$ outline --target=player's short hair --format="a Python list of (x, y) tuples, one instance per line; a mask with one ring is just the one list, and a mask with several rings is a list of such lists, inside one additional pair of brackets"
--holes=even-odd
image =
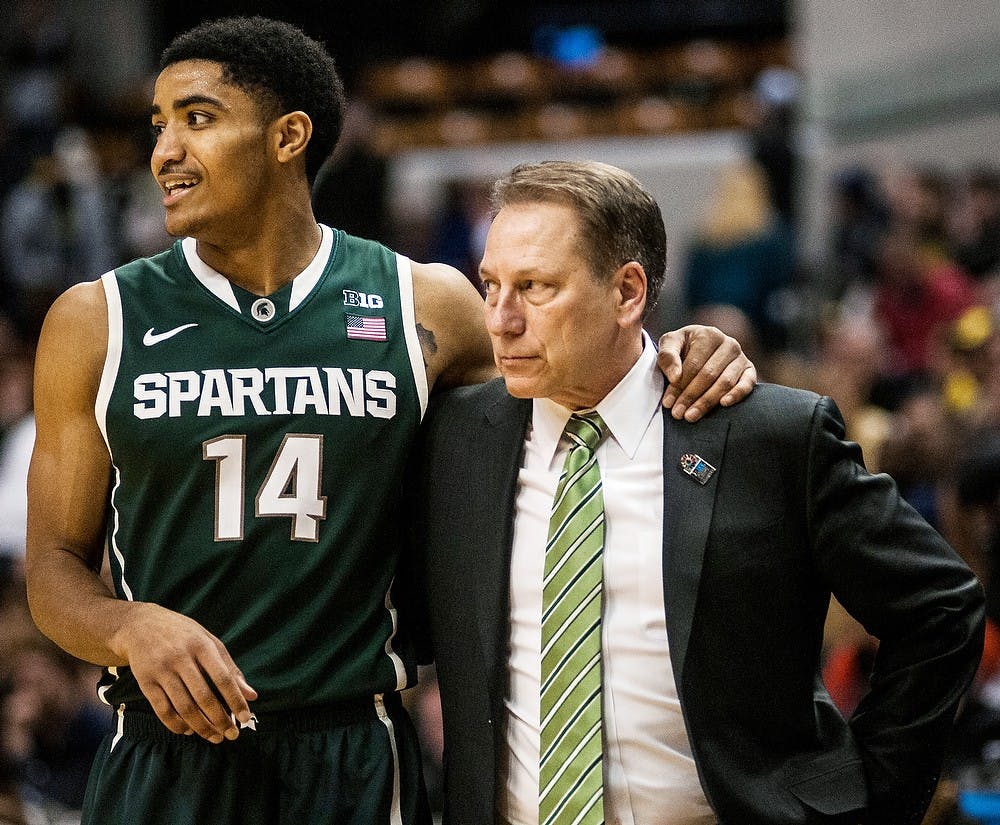
[(256, 98), (268, 118), (293, 111), (303, 111), (311, 118), (313, 129), (305, 154), (307, 176), (311, 183), (336, 144), (342, 129), (345, 106), (344, 88), (333, 58), (322, 44), (292, 24), (259, 16), (222, 18), (205, 22), (175, 37), (161, 54), (160, 70), (184, 60), (206, 60), (221, 64), (225, 80)]
[(519, 165), (495, 183), (490, 197), (494, 216), (506, 205), (540, 202), (560, 203), (572, 207), (578, 215), (585, 254), (595, 277), (602, 280), (609, 279), (618, 268), (632, 260), (643, 266), (647, 279), (646, 315), (652, 309), (663, 283), (666, 267), (666, 232), (658, 204), (633, 175), (619, 168), (599, 162), (546, 161), (539, 163)]

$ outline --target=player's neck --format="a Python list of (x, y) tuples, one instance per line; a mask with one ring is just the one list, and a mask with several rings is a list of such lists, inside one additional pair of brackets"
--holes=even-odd
[(296, 218), (286, 214), (281, 220), (271, 220), (259, 226), (252, 232), (235, 234), (227, 239), (198, 238), (197, 252), (202, 261), (247, 291), (262, 296), (272, 294), (302, 272), (315, 256), (321, 243), (322, 234), (311, 211)]

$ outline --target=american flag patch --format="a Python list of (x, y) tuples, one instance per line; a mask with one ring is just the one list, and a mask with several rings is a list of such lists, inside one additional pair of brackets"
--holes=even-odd
[(347, 314), (346, 319), (347, 338), (352, 339), (376, 341), (387, 341), (385, 317), (370, 317)]

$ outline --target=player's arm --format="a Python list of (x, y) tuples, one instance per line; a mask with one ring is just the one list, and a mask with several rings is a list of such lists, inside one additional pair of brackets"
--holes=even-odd
[[(488, 334), (485, 328), (483, 301), (479, 294), (459, 271), (447, 265), (413, 263), (413, 276), (416, 320), (430, 387), (441, 388), (483, 382), (498, 375)], [(670, 383), (664, 397), (664, 406), (673, 407), (673, 416), (696, 420), (719, 403), (728, 406), (742, 400), (756, 385), (756, 371), (737, 340), (712, 327), (693, 325), (663, 335), (660, 340), (659, 365)]]
[[(107, 307), (99, 281), (73, 287), (56, 301), (43, 325), (36, 356), (35, 389), (36, 441), (29, 472), (26, 571), (29, 605), (38, 627), (51, 639), (78, 658), (106, 666), (129, 666), (163, 724), (176, 733), (194, 732), (214, 742), (238, 732), (229, 717), (230, 708), (240, 719), (249, 719), (248, 700), (256, 697), (220, 641), (192, 620), (154, 604), (117, 599), (99, 576), (103, 553), (107, 498), (111, 477), (110, 457), (95, 417), (95, 403), (107, 346)], [(216, 698), (216, 689), (230, 707)]]
[(485, 324), (483, 299), (465, 276), (455, 268), (442, 264), (421, 264), (413, 263), (413, 280), (416, 323), (424, 358), (429, 387), (438, 389), (483, 382), (499, 376), (493, 357), (492, 348)]

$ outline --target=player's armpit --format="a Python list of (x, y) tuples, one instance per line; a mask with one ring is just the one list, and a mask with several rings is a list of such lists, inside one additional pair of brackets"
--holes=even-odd
[(662, 335), (659, 341), (658, 363), (669, 383), (663, 398), (664, 407), (671, 409), (674, 418), (696, 421), (717, 405), (730, 406), (745, 398), (757, 384), (757, 373), (753, 364), (743, 351), (738, 341), (715, 327), (699, 325), (689, 325)]
[(452, 267), (441, 264), (421, 264), (413, 263), (414, 301), (417, 327), (425, 362), (429, 388), (438, 389), (486, 381), (498, 375), (493, 359), (492, 349), (485, 326), (482, 298), (465, 276)]

